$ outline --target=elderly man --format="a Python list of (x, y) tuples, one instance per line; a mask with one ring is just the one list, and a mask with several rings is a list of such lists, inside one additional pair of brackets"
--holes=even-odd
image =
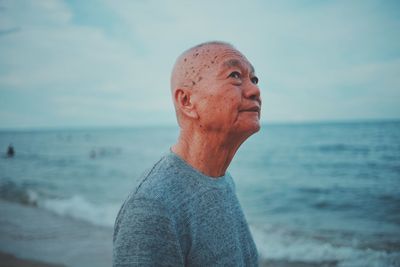
[(144, 175), (139, 185), (130, 195), (123, 205), (116, 219), (114, 235), (113, 266), (258, 266), (257, 251), (247, 223), (235, 193), (235, 185), (230, 175), (226, 171), (239, 146), (251, 135), (260, 129), (260, 93), (253, 67), (243, 54), (229, 44), (221, 42), (207, 42), (189, 49), (178, 58), (172, 73), (171, 89), (178, 122), (180, 127), (180, 135), (176, 144), (171, 147), (171, 151), (164, 156)]

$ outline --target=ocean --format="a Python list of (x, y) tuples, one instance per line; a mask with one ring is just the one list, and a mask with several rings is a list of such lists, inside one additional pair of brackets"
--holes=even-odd
[[(356, 267), (379, 266), (400, 266), (400, 121), (371, 122), (320, 123), (300, 124), (268, 124), (263, 126), (261, 131), (248, 139), (239, 150), (228, 170), (235, 180), (238, 195), (258, 248), (264, 266), (352, 266)], [(141, 173), (151, 166), (176, 140), (179, 130), (175, 127), (136, 127), (138, 128), (97, 129), (0, 131), (0, 149), (2, 153), (0, 160), (0, 250), (22, 257), (60, 263), (72, 267), (111, 266), (112, 233), (114, 221), (120, 206), (128, 194), (135, 186)], [(6, 157), (6, 150), (11, 142), (16, 154), (11, 158)]]

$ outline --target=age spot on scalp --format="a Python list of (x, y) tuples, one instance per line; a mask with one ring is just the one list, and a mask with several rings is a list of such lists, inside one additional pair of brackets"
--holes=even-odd
[(192, 79), (192, 85), (194, 86), (196, 84)]
[(198, 82), (202, 80), (202, 76), (200, 76), (197, 81)]
[(188, 61), (187, 60), (187, 58), (184, 58), (184, 62)]

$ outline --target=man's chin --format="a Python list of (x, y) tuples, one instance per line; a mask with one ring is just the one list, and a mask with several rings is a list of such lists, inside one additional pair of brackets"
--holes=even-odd
[(259, 121), (258, 123), (256, 123), (250, 131), (251, 131), (251, 134), (253, 134), (259, 131), (261, 127), (261, 125)]
[(259, 121), (254, 121), (254, 122), (243, 125), (236, 130), (236, 133), (242, 135), (240, 136), (246, 137), (246, 138), (259, 131), (261, 127), (261, 125)]

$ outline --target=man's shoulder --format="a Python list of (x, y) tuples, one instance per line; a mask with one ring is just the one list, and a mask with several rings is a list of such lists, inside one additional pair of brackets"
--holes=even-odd
[(138, 199), (147, 199), (162, 203), (182, 201), (195, 192), (202, 190), (202, 185), (190, 176), (190, 173), (188, 173), (168, 154), (161, 157), (152, 167), (148, 169), (142, 174), (136, 187), (129, 197), (131, 200)]

